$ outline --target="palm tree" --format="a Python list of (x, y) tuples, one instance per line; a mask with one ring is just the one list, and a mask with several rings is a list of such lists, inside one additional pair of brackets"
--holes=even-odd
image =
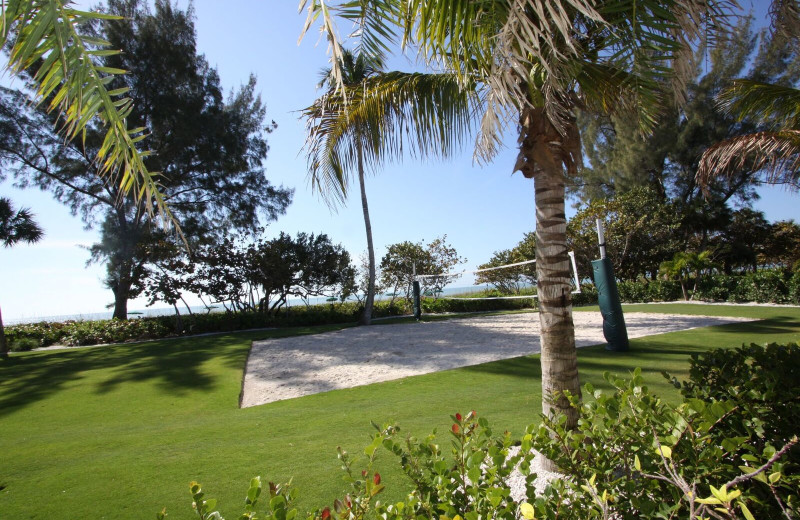
[[(375, 170), (384, 160), (401, 159), (408, 134), (417, 138), (405, 146), (410, 153), (449, 155), (460, 143), (458, 139), (464, 132), (450, 133), (432, 122), (443, 120), (453, 121), (457, 125), (468, 125), (471, 119), (471, 105), (474, 101), (469, 92), (462, 89), (453, 75), (416, 74), (397, 72), (382, 72), (383, 60), (380, 52), (369, 57), (363, 52), (354, 53), (343, 48), (338, 54), (337, 66), (323, 72), (322, 85), (328, 90), (301, 114), (307, 119), (307, 138), (306, 145), (311, 185), (332, 208), (346, 201), (352, 169), (357, 172), (368, 247), (368, 285), (364, 310), (359, 323), (369, 325), (371, 321), (375, 290), (376, 264), (365, 183), (365, 169)], [(339, 68), (343, 89), (339, 89), (335, 72)], [(410, 134), (404, 131), (410, 127), (418, 129)], [(432, 142), (439, 144), (435, 149), (428, 145)]]
[[(306, 30), (319, 18), (333, 44), (335, 69), (338, 40), (334, 23), (337, 15), (354, 24), (362, 46), (369, 50), (385, 51), (398, 41), (415, 47), (427, 61), (458, 77), (463, 85), (476, 85), (484, 109), (476, 154), (479, 159), (490, 160), (497, 151), (501, 131), (510, 125), (518, 131), (519, 154), (514, 169), (534, 181), (536, 212), (536, 251), (542, 354), (543, 413), (549, 417), (566, 416), (567, 426), (577, 426), (578, 412), (570, 404), (565, 394), (580, 395), (570, 296), (570, 274), (566, 240), (565, 181), (581, 164), (581, 145), (577, 111), (630, 112), (644, 135), (653, 128), (668, 87), (681, 99), (687, 75), (693, 68), (692, 42), (712, 34), (721, 26), (714, 23), (732, 7), (727, 1), (589, 0), (500, 0), (477, 2), (374, 0), (333, 5), (327, 0), (303, 0), (300, 7), (309, 6)], [(332, 75), (343, 91), (342, 70)]]
[(762, 131), (725, 140), (707, 149), (701, 159), (697, 175), (699, 182), (704, 185), (719, 175), (729, 175), (743, 170), (763, 173), (765, 182), (771, 184), (783, 184), (794, 190), (800, 189), (800, 90), (787, 86), (768, 84), (750, 80), (735, 80), (733, 85), (722, 93), (719, 99), (720, 108), (741, 120), (751, 118), (767, 128)]
[[(330, 102), (324, 96), (336, 96), (336, 83), (333, 79), (331, 69), (323, 71), (323, 80), (319, 85), (328, 87), (328, 92), (313, 105), (304, 111), (309, 123), (309, 166), (312, 188), (320, 191), (330, 206), (334, 200), (343, 201), (347, 197), (348, 174), (341, 168), (341, 158), (332, 156), (324, 151), (329, 150), (326, 146), (329, 134), (319, 131), (321, 127), (328, 126), (326, 119), (347, 117), (348, 114), (325, 109)], [(372, 316), (375, 291), (376, 266), (371, 224), (366, 193), (363, 149), (365, 136), (359, 135), (360, 127), (353, 124), (349, 129), (354, 133), (353, 139), (356, 149), (356, 163), (367, 242), (368, 262), (368, 280), (364, 311), (359, 323), (363, 325), (370, 325)], [(347, 88), (365, 84), (366, 80), (381, 73), (383, 68), (382, 60), (378, 57), (371, 59), (360, 53), (356, 56), (350, 50), (344, 50), (341, 59), (342, 81)]]
[[(26, 208), (22, 208), (15, 212), (12, 202), (8, 198), (0, 197), (0, 242), (5, 247), (10, 247), (20, 242), (33, 243), (39, 241), (43, 236), (43, 231), (35, 221), (31, 212)], [(4, 332), (1, 310), (0, 313), (0, 357), (8, 357), (8, 348)]]

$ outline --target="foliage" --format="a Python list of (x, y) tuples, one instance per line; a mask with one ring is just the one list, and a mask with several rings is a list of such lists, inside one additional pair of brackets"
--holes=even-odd
[(12, 343), (10, 344), (9, 349), (12, 352), (18, 352), (29, 351), (33, 349), (38, 348), (40, 345), (38, 341), (32, 338), (25, 337), (17, 339)]
[[(743, 346), (732, 351), (717, 349), (700, 356), (692, 355), (689, 377), (681, 386), (681, 393), (688, 399), (728, 401), (735, 404), (735, 412), (721, 418), (715, 428), (716, 434), (711, 441), (725, 446), (725, 438), (746, 439), (747, 449), (737, 451), (748, 467), (758, 467), (760, 453), (768, 454), (781, 447), (797, 434), (797, 425), (800, 421), (800, 346), (796, 343), (784, 345), (770, 344), (764, 346), (755, 345)], [(743, 485), (744, 489), (758, 498), (752, 512), (757, 518), (776, 518), (781, 514), (774, 502), (775, 496), (786, 497), (788, 509), (796, 514), (800, 509), (800, 447), (795, 447), (768, 473), (774, 475), (773, 471), (782, 471), (782, 477), (772, 481), (764, 474)]]
[(487, 263), (478, 265), (479, 270), (491, 269), (477, 274), (475, 285), (488, 284), (493, 286), (502, 294), (519, 294), (521, 289), (526, 286), (534, 285), (536, 281), (536, 269), (534, 264), (527, 264), (522, 266), (499, 269), (493, 269), (502, 266), (526, 261), (535, 260), (535, 233), (529, 232), (524, 234), (523, 239), (512, 249), (496, 251)]
[(772, 303), (800, 303), (798, 288), (799, 276), (795, 273), (781, 269), (763, 269), (755, 272), (735, 273), (730, 275), (722, 274), (713, 274), (704, 278), (698, 285), (694, 294), (695, 299), (715, 301)]
[(574, 251), (579, 273), (592, 273), (591, 260), (599, 256), (596, 229), (596, 218), (604, 222), (607, 255), (613, 266), (615, 275), (624, 280), (634, 279), (641, 275), (656, 276), (660, 263), (668, 259), (680, 248), (676, 233), (682, 219), (673, 204), (664, 201), (652, 188), (640, 187), (610, 199), (596, 199), (580, 211), (567, 223), (567, 241), (569, 249)]
[(458, 256), (456, 249), (446, 242), (446, 234), (435, 239), (426, 245), (422, 241), (418, 243), (412, 243), (408, 241), (389, 245), (380, 265), (382, 285), (392, 289), (393, 302), (401, 290), (406, 300), (410, 300), (415, 271), (417, 275), (427, 275), (420, 279), (421, 291), (438, 295), (446, 285), (457, 279), (459, 275), (449, 274), (456, 265), (466, 262), (466, 259)]
[[(738, 400), (712, 391), (705, 381), (693, 379), (687, 386), (697, 391), (677, 406), (670, 405), (649, 392), (637, 368), (629, 381), (605, 375), (614, 392), (607, 394), (586, 385), (586, 392), (596, 399), (581, 406), (581, 420), (577, 431), (566, 430), (562, 424), (547, 420), (541, 425), (530, 429), (535, 448), (554, 461), (571, 478), (561, 481), (565, 488), (561, 493), (570, 496), (568, 518), (706, 518), (713, 514), (715, 518), (779, 518), (785, 508), (798, 514), (797, 482), (800, 476), (789, 455), (798, 441), (796, 437), (765, 434), (762, 419), (768, 419), (764, 409), (741, 408)], [(729, 357), (727, 349), (713, 352), (712, 366), (724, 370), (729, 360), (736, 364), (736, 355)], [(550, 502), (539, 497), (535, 502), (536, 510), (548, 519)], [(748, 373), (736, 383), (747, 386)]]
[(36, 101), (45, 103), (46, 110), (59, 120), (58, 127), (68, 139), (85, 138), (87, 129), (99, 121), (103, 123), (102, 144), (89, 159), (102, 167), (97, 172), (109, 181), (111, 187), (115, 181), (124, 194), (133, 193), (148, 211), (155, 205), (166, 221), (172, 216), (159, 190), (157, 176), (150, 173), (144, 163), (144, 155), (136, 146), (141, 139), (141, 128), (129, 128), (127, 117), (132, 109), (127, 89), (116, 89), (111, 84), (115, 78), (126, 72), (118, 68), (101, 66), (98, 57), (119, 55), (120, 50), (111, 43), (82, 33), (79, 27), (103, 20), (111, 20), (119, 18), (105, 13), (84, 11), (72, 8), (70, 4), (57, 1), (36, 2), (12, 0), (3, 3), (1, 9), (0, 45), (8, 48), (10, 55), (8, 69), (15, 75), (31, 79)]
[[(114, 77), (108, 87), (129, 92), (125, 120), (137, 127), (138, 140), (158, 153), (143, 158), (147, 169), (160, 172), (157, 184), (174, 217), (181, 223), (184, 238), (192, 247), (215, 235), (232, 230), (253, 229), (261, 219), (272, 220), (284, 212), (291, 199), (292, 191), (271, 185), (264, 172), (263, 163), (269, 150), (265, 136), (276, 126), (265, 122), (266, 110), (257, 92), (255, 77), (225, 99), (218, 72), (195, 49), (196, 36), (192, 11), (182, 11), (166, 0), (156, 1), (153, 10), (142, 0), (112, 0), (107, 8), (111, 15), (104, 21), (80, 27), (84, 37), (107, 41), (122, 53), (98, 54), (93, 60), (105, 70), (128, 70), (127, 74)], [(0, 141), (0, 162), (13, 171), (19, 185), (45, 188), (91, 226), (100, 220), (100, 241), (91, 247), (92, 260), (107, 264), (106, 284), (114, 293), (116, 318), (127, 318), (127, 300), (139, 294), (148, 262), (156, 261), (151, 244), (176, 237), (169, 236), (126, 188), (107, 184), (100, 173), (107, 163), (92, 160), (104, 146), (105, 127), (100, 123), (89, 124), (81, 142), (65, 141), (54, 127), (53, 116), (30, 105), (22, 92), (2, 89), (0, 119), (5, 134)]]
[(0, 197), (0, 242), (5, 247), (10, 247), (19, 242), (33, 243), (39, 241), (43, 236), (44, 232), (35, 221), (32, 214), (28, 208), (21, 208), (15, 211), (12, 203), (10, 199), (4, 197)]
[[(569, 399), (582, 410), (577, 430), (565, 428), (566, 420), (543, 417), (543, 423), (529, 426), (521, 440), (514, 442), (508, 430), (497, 438), (486, 419), (473, 412), (451, 416), (449, 457), (445, 453), (435, 432), (421, 439), (400, 436), (400, 428), (390, 425), (378, 429), (365, 449), (366, 467), (359, 475), (350, 456), (339, 447), (339, 456), (351, 491), (328, 507), (315, 509), (307, 518), (316, 520), (377, 518), (398, 520), (498, 518), (597, 519), (715, 518), (719, 519), (794, 518), (800, 511), (800, 450), (795, 426), (800, 418), (799, 384), (800, 346), (792, 344), (714, 350), (692, 359), (689, 381), (682, 383), (683, 402), (672, 406), (649, 391), (638, 367), (629, 381), (604, 374), (612, 392), (597, 391), (588, 383), (584, 390), (595, 399), (582, 405), (573, 396)], [(376, 454), (381, 446), (395, 455), (412, 488), (405, 500), (383, 504), (374, 498), (385, 489), (380, 476), (373, 468)], [(531, 472), (534, 450), (551, 459), (568, 478), (551, 480), (547, 489), (537, 496), (533, 485), (536, 474)], [(193, 504), (202, 518), (213, 518), (216, 501), (204, 501), (199, 484), (192, 483)], [(259, 478), (252, 480), (243, 518), (256, 518), (255, 503), (261, 488)], [(294, 490), (270, 503), (289, 509)], [(512, 490), (511, 478), (515, 470), (525, 481), (524, 489)], [(270, 484), (273, 498), (284, 488)]]
[(622, 302), (633, 302), (674, 301), (682, 298), (682, 292), (679, 282), (660, 280), (654, 280), (618, 281), (618, 291)]

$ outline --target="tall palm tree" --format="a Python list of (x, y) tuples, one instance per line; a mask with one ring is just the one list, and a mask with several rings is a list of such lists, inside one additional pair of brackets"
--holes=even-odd
[(764, 182), (771, 184), (783, 184), (794, 190), (800, 189), (800, 90), (787, 86), (769, 84), (748, 80), (736, 80), (731, 87), (722, 93), (719, 100), (720, 108), (740, 119), (751, 118), (766, 128), (762, 131), (725, 140), (707, 149), (700, 160), (697, 177), (701, 184), (706, 184), (716, 177), (742, 171), (763, 172)]
[[(448, 132), (435, 122), (442, 120), (452, 121), (458, 128), (468, 125), (472, 118), (472, 105), (475, 101), (470, 92), (459, 87), (456, 76), (394, 72), (383, 72), (383, 59), (379, 52), (372, 55), (343, 49), (337, 53), (337, 66), (323, 72), (322, 86), (326, 87), (326, 92), (301, 114), (307, 119), (307, 138), (306, 145), (311, 185), (331, 207), (345, 203), (353, 169), (357, 173), (367, 240), (369, 269), (367, 294), (360, 324), (370, 325), (372, 315), (375, 289), (376, 264), (365, 183), (365, 170), (378, 168), (384, 161), (401, 159), (404, 153), (447, 156), (460, 145), (460, 139), (466, 132)], [(408, 128), (415, 128), (415, 132), (405, 133)], [(403, 146), (409, 135), (413, 139)], [(337, 77), (343, 81), (340, 90)], [(429, 145), (433, 142), (437, 143), (436, 148)], [(336, 75), (337, 68), (341, 76)]]
[[(337, 85), (332, 75), (332, 68), (323, 72), (323, 78), (320, 86), (327, 87), (328, 92), (313, 105), (304, 111), (309, 123), (308, 133), (309, 137), (309, 166), (312, 188), (320, 191), (330, 206), (336, 201), (344, 201), (347, 195), (348, 175), (341, 167), (341, 159), (324, 152), (328, 135), (320, 131), (320, 127), (325, 125), (325, 119), (347, 117), (345, 113), (324, 110), (330, 101), (324, 96), (336, 96)], [(372, 316), (375, 291), (376, 266), (371, 224), (366, 192), (363, 149), (363, 136), (358, 133), (362, 130), (359, 125), (353, 124), (350, 128), (353, 134), (356, 151), (356, 163), (367, 242), (368, 262), (368, 280), (365, 307), (359, 323), (363, 325), (370, 325)], [(365, 84), (366, 80), (381, 73), (383, 68), (382, 60), (378, 57), (369, 60), (362, 52), (355, 56), (350, 50), (344, 50), (341, 58), (342, 82), (347, 87), (355, 87)]]
[[(15, 210), (10, 199), (2, 197), (0, 197), (0, 242), (5, 247), (10, 247), (20, 242), (33, 243), (39, 241), (44, 235), (43, 231), (35, 221), (31, 212), (26, 208), (22, 208), (16, 211)], [(0, 312), (0, 357), (8, 357), (8, 348), (4, 332), (1, 310)]]
[[(456, 2), (447, 0), (366, 0), (336, 4), (330, 0), (302, 0), (301, 7), (309, 6), (306, 29), (319, 19), (335, 50), (339, 38), (334, 29), (337, 16), (355, 24), (362, 47), (384, 52), (397, 42), (416, 48), (427, 61), (458, 77), (462, 84), (477, 86), (484, 110), (475, 155), (489, 161), (496, 153), (502, 130), (510, 126), (517, 130), (519, 150), (514, 170), (533, 180), (536, 209), (536, 249), (542, 352), (543, 413), (549, 417), (566, 416), (568, 426), (577, 426), (577, 410), (571, 407), (565, 393), (580, 396), (570, 294), (570, 276), (566, 242), (565, 181), (581, 164), (580, 134), (576, 116), (578, 111), (629, 112), (645, 135), (654, 126), (668, 87), (680, 98), (693, 63), (692, 42), (714, 34), (732, 4), (726, 1), (592, 0), (500, 0)], [(333, 75), (343, 91), (342, 70)]]

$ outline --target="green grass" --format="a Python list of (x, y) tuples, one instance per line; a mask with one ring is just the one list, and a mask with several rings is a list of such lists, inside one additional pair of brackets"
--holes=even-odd
[[(405, 432), (422, 436), (434, 428), (447, 431), (450, 413), (474, 409), (489, 418), (496, 430), (510, 429), (517, 436), (540, 412), (540, 373), (537, 355), (299, 398), (241, 410), (237, 406), (243, 369), (250, 341), (267, 337), (337, 329), (326, 327), (243, 333), (116, 346), (19, 354), (0, 364), (0, 516), (13, 519), (150, 518), (165, 505), (171, 519), (193, 518), (187, 485), (192, 479), (202, 482), (208, 494), (219, 499), (222, 512), (230, 518), (238, 515), (249, 478), (257, 474), (276, 481), (291, 478), (300, 490), (300, 510), (330, 503), (344, 488), (334, 450), (340, 445), (355, 454), (367, 441), (371, 423), (398, 422)], [(734, 347), (744, 342), (793, 341), (800, 339), (800, 309), (679, 305), (625, 306), (626, 311), (675, 312), (745, 316), (765, 320), (662, 335), (632, 341), (629, 353), (611, 353), (598, 346), (579, 350), (581, 380), (602, 387), (602, 372), (609, 371), (624, 375), (639, 365), (652, 388), (674, 401), (678, 396), (660, 375), (661, 369), (685, 378), (688, 354), (719, 346)], [(406, 486), (391, 455), (381, 453), (378, 467), (389, 489), (385, 498), (399, 498)]]

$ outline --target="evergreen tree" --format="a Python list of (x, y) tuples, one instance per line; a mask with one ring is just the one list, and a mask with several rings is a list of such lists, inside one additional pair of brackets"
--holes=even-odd
[(800, 54), (796, 47), (766, 31), (753, 32), (751, 17), (742, 19), (731, 34), (719, 40), (712, 49), (702, 48), (697, 52), (701, 62), (689, 87), (687, 104), (680, 110), (673, 107), (662, 116), (652, 136), (642, 139), (634, 123), (619, 115), (599, 116), (583, 114), (581, 118), (584, 150), (589, 162), (571, 186), (571, 193), (583, 202), (625, 192), (637, 186), (649, 186), (666, 199), (671, 199), (688, 218), (684, 219), (684, 239), (696, 232), (715, 231), (730, 218), (729, 201), (747, 205), (755, 197), (756, 173), (745, 168), (729, 177), (716, 179), (704, 193), (695, 179), (702, 153), (715, 143), (736, 136), (752, 132), (757, 126), (752, 119), (738, 120), (716, 108), (716, 98), (734, 79), (744, 75), (752, 80), (794, 84), (800, 79)]
[[(83, 27), (87, 36), (104, 38), (123, 53), (97, 57), (98, 63), (109, 68), (129, 70), (128, 74), (116, 77), (110, 86), (115, 92), (125, 88), (133, 104), (126, 108), (128, 125), (139, 128), (144, 145), (153, 151), (145, 160), (148, 171), (159, 172), (160, 190), (180, 224), (188, 243), (195, 244), (230, 229), (248, 229), (257, 226), (261, 217), (271, 221), (286, 210), (292, 191), (271, 185), (262, 168), (268, 149), (265, 135), (275, 128), (274, 122), (265, 126), (265, 111), (253, 78), (225, 99), (217, 72), (196, 52), (193, 12), (176, 9), (168, 0), (157, 0), (152, 10), (141, 0), (110, 0), (107, 12), (124, 17), (118, 20), (107, 20)], [(57, 200), (66, 204), (90, 226), (101, 220), (101, 240), (91, 248), (92, 260), (104, 262), (107, 269), (106, 285), (114, 292), (114, 317), (127, 318), (127, 302), (141, 291), (144, 266), (153, 259), (151, 243), (166, 238), (153, 222), (151, 213), (137, 201), (136, 196), (115, 183), (104, 183), (94, 157), (104, 144), (104, 129), (98, 124), (89, 125), (84, 143), (67, 142), (53, 130), (53, 116), (29, 108), (23, 94), (5, 89), (0, 94), (0, 162), (14, 170), (19, 183), (51, 190)]]

